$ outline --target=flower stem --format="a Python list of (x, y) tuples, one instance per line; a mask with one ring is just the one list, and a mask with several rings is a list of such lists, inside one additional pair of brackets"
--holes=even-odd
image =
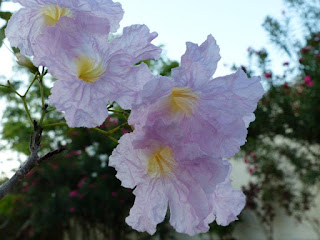
[(0, 84), (0, 87), (9, 88), (10, 88), (10, 87), (6, 85)]
[(108, 109), (109, 112), (117, 113), (122, 114), (127, 116), (130, 114), (124, 111), (120, 111), (112, 109)]
[(22, 101), (27, 115), (29, 121), (31, 125), (33, 125), (33, 121), (29, 110), (27, 104), (25, 96), (21, 96)]
[(112, 137), (113, 136), (108, 136), (109, 139), (118, 144), (118, 140)]
[(25, 97), (28, 93), (30, 89), (38, 77), (39, 72), (36, 72), (34, 77), (29, 86), (28, 87), (28, 88), (23, 96)]
[(111, 135), (125, 126), (129, 124), (126, 122), (108, 131), (105, 131), (98, 128), (91, 128), (94, 130), (98, 132), (99, 132), (104, 135), (109, 136)]
[(39, 124), (42, 128), (42, 124), (44, 119), (47, 112), (47, 107), (48, 107), (45, 103), (44, 96), (44, 92), (43, 77), (45, 74), (45, 72), (44, 67), (41, 74), (39, 77), (40, 90), (42, 106), (42, 112), (41, 117), (39, 123)]

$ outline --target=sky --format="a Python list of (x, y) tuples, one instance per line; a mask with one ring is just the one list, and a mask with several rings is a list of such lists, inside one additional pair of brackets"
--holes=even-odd
[[(252, 47), (256, 50), (266, 46), (270, 51), (274, 63), (280, 66), (286, 59), (282, 59), (278, 52), (270, 45), (267, 35), (261, 25), (266, 16), (280, 17), (284, 8), (281, 0), (196, 0), (119, 0), (123, 7), (125, 14), (120, 26), (120, 32), (123, 27), (135, 24), (146, 24), (151, 30), (158, 33), (158, 37), (155, 39), (154, 44), (164, 46), (163, 54), (173, 60), (179, 60), (184, 53), (186, 48), (184, 44), (188, 41), (200, 44), (205, 41), (208, 35), (212, 34), (220, 48), (221, 59), (217, 71), (214, 76), (220, 76), (233, 73), (230, 67), (233, 63), (240, 65), (247, 63), (247, 51), (248, 47)], [(18, 79), (12, 70), (14, 57), (4, 45), (0, 50), (0, 75), (5, 75), (5, 78), (0, 78), (0, 83), (5, 83), (5, 79)], [(17, 158), (17, 156), (9, 152), (0, 152), (0, 174), (2, 170), (6, 172), (19, 165), (17, 161), (8, 161), (9, 158)], [(11, 11), (18, 10), (21, 5), (10, 3), (3, 3), (2, 9)], [(3, 112), (5, 103), (0, 100), (0, 119)]]

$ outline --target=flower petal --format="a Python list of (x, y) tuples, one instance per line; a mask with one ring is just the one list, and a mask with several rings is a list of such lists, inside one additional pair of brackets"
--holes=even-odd
[(104, 121), (108, 115), (108, 112), (106, 106), (107, 103), (105, 101), (106, 97), (104, 93), (101, 93), (98, 85), (93, 85), (80, 81), (71, 81), (59, 80), (54, 83), (53, 89), (52, 87), (51, 91), (51, 95), (49, 97), (49, 103), (55, 105), (58, 111), (64, 111), (66, 120), (69, 127), (93, 127), (101, 125)]
[(112, 154), (109, 159), (109, 166), (114, 167), (117, 171), (116, 177), (121, 181), (121, 185), (127, 188), (134, 188), (138, 184), (145, 181), (143, 177), (146, 173), (146, 167), (140, 159), (139, 152), (133, 148), (132, 142), (135, 138), (135, 133), (130, 133), (122, 136), (119, 141), (119, 145), (113, 150)]
[(212, 76), (216, 70), (218, 62), (221, 58), (219, 52), (220, 50), (215, 40), (212, 35), (209, 35), (206, 41), (199, 46), (196, 44), (187, 41), (187, 49), (185, 54), (181, 58), (181, 66), (172, 70), (172, 77), (179, 82), (184, 85), (192, 82), (193, 84), (197, 83), (198, 84), (209, 80)]
[(125, 27), (123, 31), (123, 35), (112, 40), (109, 48), (110, 50), (109, 55), (115, 54), (119, 51), (121, 51), (125, 54), (129, 55), (131, 58), (130, 60), (133, 65), (141, 61), (149, 59), (158, 59), (161, 53), (161, 49), (151, 44), (152, 40), (157, 37), (157, 32), (150, 33), (149, 28), (145, 25), (133, 25), (129, 27)]
[(11, 45), (19, 48), (22, 54), (31, 56), (33, 53), (32, 45), (36, 38), (42, 31), (42, 21), (40, 21), (40, 13), (36, 9), (28, 8), (22, 8), (11, 17), (5, 30), (5, 34), (9, 41)]
[(146, 183), (138, 185), (133, 192), (136, 196), (135, 201), (133, 206), (130, 210), (130, 215), (126, 219), (126, 223), (135, 229), (141, 232), (145, 231), (152, 235), (156, 232), (156, 228), (157, 224), (163, 221), (167, 211), (168, 201), (167, 197), (162, 189), (161, 185), (154, 182), (146, 182)]
[(218, 225), (226, 226), (232, 222), (238, 219), (237, 217), (245, 206), (246, 198), (242, 191), (238, 190), (234, 190), (231, 185), (231, 181), (227, 179), (227, 181), (218, 185), (215, 192), (213, 196), (213, 201), (214, 209), (213, 211), (216, 216), (216, 221)]

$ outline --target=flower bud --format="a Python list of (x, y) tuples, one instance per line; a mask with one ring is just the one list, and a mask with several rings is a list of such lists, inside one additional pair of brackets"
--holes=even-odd
[(38, 71), (38, 68), (35, 66), (34, 65), (30, 59), (23, 55), (19, 53), (16, 53), (15, 56), (17, 59), (17, 63), (21, 66), (28, 68), (30, 72), (35, 73)]

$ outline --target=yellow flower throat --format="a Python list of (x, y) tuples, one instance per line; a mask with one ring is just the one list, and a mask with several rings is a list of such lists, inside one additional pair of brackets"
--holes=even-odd
[(169, 97), (170, 103), (170, 108), (173, 113), (178, 113), (183, 114), (187, 116), (191, 116), (194, 112), (198, 104), (199, 100), (199, 99), (196, 93), (191, 90), (187, 87), (174, 87), (171, 94)]
[(171, 174), (174, 170), (176, 163), (175, 159), (174, 159), (172, 151), (169, 147), (164, 147), (166, 148), (162, 148), (158, 151), (149, 159), (147, 168), (148, 172), (149, 175), (153, 177), (165, 177)]
[(78, 74), (78, 78), (82, 80), (87, 83), (93, 84), (95, 82), (103, 75), (105, 71), (102, 65), (102, 61), (97, 62), (84, 55), (78, 56), (75, 60), (76, 69)]
[(72, 13), (70, 9), (66, 8), (62, 8), (59, 6), (55, 4), (56, 5), (51, 5), (47, 6), (42, 9), (42, 13), (44, 20), (46, 26), (55, 26), (58, 21), (59, 21), (60, 17), (64, 16), (72, 18)]

